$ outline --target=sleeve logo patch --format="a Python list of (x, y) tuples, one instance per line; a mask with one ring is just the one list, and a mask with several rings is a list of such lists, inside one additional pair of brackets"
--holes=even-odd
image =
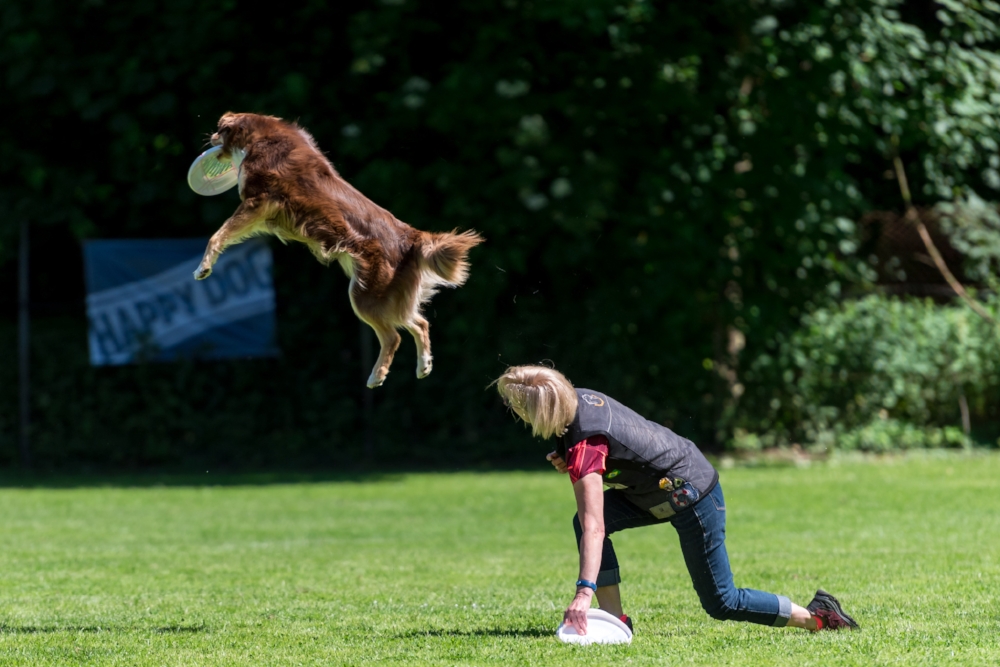
[(583, 394), (582, 397), (584, 401), (590, 405), (597, 407), (601, 407), (605, 405), (605, 402), (603, 398), (592, 394)]

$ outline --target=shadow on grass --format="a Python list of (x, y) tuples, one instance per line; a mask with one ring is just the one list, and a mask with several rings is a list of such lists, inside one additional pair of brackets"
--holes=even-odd
[(273, 485), (327, 483), (359, 484), (402, 480), (404, 473), (359, 471), (361, 472), (312, 472), (308, 473), (292, 472), (260, 473), (116, 473), (89, 474), (45, 473), (0, 473), (0, 488), (41, 489), (110, 488), (202, 487), (264, 486)]
[(167, 626), (156, 628), (155, 631), (158, 634), (192, 634), (205, 632), (207, 628), (203, 625), (191, 626), (184, 626), (176, 625), (174, 626)]
[(25, 489), (126, 488), (242, 486), (256, 486), (329, 483), (344, 484), (360, 484), (402, 481), (407, 475), (428, 473), (445, 474), (512, 472), (550, 472), (551, 468), (543, 455), (531, 463), (519, 464), (512, 462), (495, 465), (455, 466), (405, 466), (396, 461), (378, 469), (370, 465), (361, 465), (348, 469), (291, 469), (263, 472), (251, 470), (200, 470), (182, 469), (123, 471), (119, 470), (33, 471), (0, 468), (0, 489), (20, 488)]
[(13, 626), (4, 624), (0, 624), (0, 635), (7, 634), (44, 634), (67, 633), (88, 633), (109, 632), (116, 629), (109, 626), (54, 626), (50, 627), (28, 626)]
[[(135, 631), (134, 627), (124, 628), (113, 626), (14, 626), (0, 623), (0, 635), (7, 634), (15, 635), (26, 634), (86, 633), (117, 632)], [(206, 627), (202, 625), (187, 626), (181, 625), (156, 627), (152, 631), (158, 634), (192, 634), (206, 631)]]
[(486, 628), (471, 630), (444, 630), (440, 629), (428, 630), (413, 630), (395, 635), (395, 639), (409, 639), (425, 637), (508, 637), (526, 637), (537, 638), (554, 636), (554, 632), (549, 628)]

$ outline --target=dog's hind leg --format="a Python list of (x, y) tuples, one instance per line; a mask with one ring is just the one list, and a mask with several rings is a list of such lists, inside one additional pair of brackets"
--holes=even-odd
[(349, 289), (350, 302), (357, 317), (370, 326), (375, 332), (380, 344), (380, 353), (367, 383), (368, 388), (374, 388), (382, 385), (401, 341), (401, 337), (396, 329), (400, 320), (393, 315), (391, 306), (382, 295), (374, 295), (366, 286), (377, 282), (377, 275), (363, 271), (353, 277)]
[(210, 239), (204, 256), (198, 268), (194, 274), (195, 279), (202, 280), (210, 276), (212, 272), (212, 268), (225, 248), (236, 244), (253, 233), (255, 224), (263, 218), (267, 212), (264, 206), (251, 204), (244, 202), (239, 205), (234, 213)]
[(395, 353), (400, 345), (401, 337), (393, 327), (382, 323), (365, 321), (374, 329), (380, 343), (380, 352), (367, 383), (368, 388), (375, 388), (382, 385), (388, 373)]
[(428, 376), (432, 369), (432, 360), (429, 330), (429, 322), (419, 315), (415, 315), (405, 327), (413, 337), (417, 348), (417, 364), (416, 375), (419, 380)]

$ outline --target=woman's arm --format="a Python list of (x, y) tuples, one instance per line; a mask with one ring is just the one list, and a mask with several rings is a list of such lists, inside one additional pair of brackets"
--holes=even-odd
[[(595, 582), (600, 568), (603, 539), (605, 535), (603, 511), (603, 483), (601, 474), (594, 472), (580, 478), (574, 485), (579, 517), (583, 532), (580, 544), (580, 560), (579, 579)], [(586, 634), (587, 621), (586, 614), (591, 605), (591, 600), (594, 594), (590, 588), (580, 587), (564, 615), (564, 622), (576, 628), (579, 634)]]

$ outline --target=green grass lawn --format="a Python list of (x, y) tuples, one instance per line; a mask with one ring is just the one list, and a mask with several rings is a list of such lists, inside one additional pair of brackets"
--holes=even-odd
[(808, 665), (998, 665), (1000, 655), (1000, 455), (917, 457), (872, 463), (837, 461), (808, 468), (737, 468), (722, 471), (729, 516), (728, 544), (737, 584), (782, 593), (804, 605), (818, 586), (837, 594), (864, 631), (819, 634), (714, 621), (701, 610), (680, 556), (676, 535), (668, 525), (620, 533), (615, 539), (622, 565), (624, 602), (638, 630), (631, 647), (569, 647), (551, 636), (571, 595), (578, 570), (572, 531), (573, 497), (569, 481), (555, 472), (420, 474), (343, 481), (269, 484), (259, 478), (229, 479), (227, 485), (105, 486), (0, 488), (0, 665), (222, 665), (453, 664)]

